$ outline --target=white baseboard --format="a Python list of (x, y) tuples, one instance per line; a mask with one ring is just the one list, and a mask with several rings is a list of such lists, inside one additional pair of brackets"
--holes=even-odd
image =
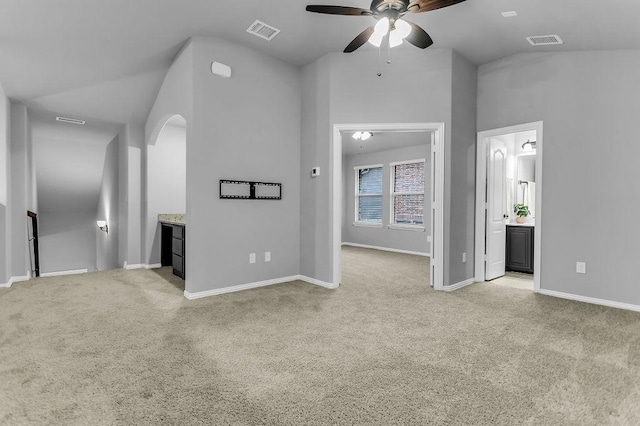
[[(145, 265), (141, 264), (130, 264), (130, 265), (125, 262), (124, 266), (123, 267), (124, 269), (129, 270), (140, 269), (145, 268)], [(148, 267), (147, 269), (149, 269)]]
[(475, 278), (471, 278), (464, 281), (448, 286), (443, 286), (443, 291), (451, 292), (465, 287), (475, 283)]
[(550, 290), (540, 289), (539, 294), (571, 300), (581, 302), (605, 306), (615, 308), (633, 311), (640, 312), (640, 305), (636, 305), (595, 298), (554, 291)]
[(349, 246), (361, 248), (373, 249), (383, 251), (414, 255), (428, 257), (432, 255), (429, 253), (403, 250), (376, 246), (367, 245), (355, 243), (344, 242), (340, 244), (344, 246)]
[(0, 284), (0, 288), (10, 288), (14, 283), (28, 281), (30, 278), (29, 274), (25, 276), (15, 277), (11, 277), (7, 283), (4, 283)]
[(79, 269), (77, 270), (72, 270), (58, 271), (42, 273), (41, 272), (40, 277), (49, 277), (58, 276), (71, 275), (87, 273), (89, 269)]
[(331, 289), (337, 288), (333, 284), (300, 275), (296, 275), (294, 276), (284, 277), (234, 286), (215, 289), (200, 292), (192, 293), (184, 291), (185, 298), (192, 300), (229, 293), (247, 290), (267, 286), (284, 283), (295, 281), (301, 281)]
[(161, 268), (162, 266), (161, 262), (156, 264), (145, 264), (140, 266), (143, 267), (146, 269), (152, 269)]
[(301, 275), (298, 275), (297, 278), (298, 280), (306, 282), (310, 284), (317, 285), (326, 288), (331, 289), (335, 289), (339, 287), (339, 284), (337, 284), (326, 282), (305, 276)]

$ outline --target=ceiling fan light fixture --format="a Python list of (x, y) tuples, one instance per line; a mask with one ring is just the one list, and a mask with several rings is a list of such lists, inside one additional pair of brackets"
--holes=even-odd
[(377, 22), (374, 28), (374, 32), (371, 36), (368, 41), (376, 47), (380, 47), (383, 39), (389, 31), (389, 20), (386, 16)]
[(397, 33), (400, 38), (404, 39), (410, 34), (412, 29), (410, 25), (405, 21), (401, 19), (397, 19), (395, 22), (395, 30), (391, 32), (393, 33)]
[(372, 137), (373, 135), (373, 133), (368, 131), (363, 131), (365, 132), (359, 131), (358, 131), (352, 134), (353, 139), (361, 141), (365, 141)]

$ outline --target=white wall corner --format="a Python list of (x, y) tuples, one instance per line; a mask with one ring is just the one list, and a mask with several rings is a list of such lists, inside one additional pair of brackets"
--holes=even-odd
[(0, 288), (10, 288), (14, 283), (27, 281), (30, 279), (29, 275), (25, 275), (27, 276), (15, 277), (11, 277), (7, 283), (4, 283), (0, 284)]
[(451, 292), (468, 286), (475, 283), (475, 278), (471, 278), (464, 281), (451, 285), (447, 286), (445, 285), (442, 289), (447, 292)]
[(163, 267), (161, 263), (157, 263), (155, 264), (145, 264), (140, 266), (142, 266), (146, 269), (155, 269)]
[(422, 252), (404, 250), (377, 246), (367, 245), (355, 243), (346, 242), (342, 242), (340, 246), (348, 246), (361, 248), (372, 249), (383, 251), (406, 254), (421, 256), (426, 257), (431, 257), (431, 254)]
[(233, 286), (199, 292), (192, 293), (185, 290), (184, 293), (184, 297), (190, 300), (192, 300), (246, 290), (273, 285), (297, 281), (301, 281), (331, 289), (338, 287), (333, 284), (300, 275), (294, 275), (296, 276), (291, 276), (267, 280), (256, 282)]
[(154, 265), (133, 264), (127, 264), (127, 262), (125, 262), (123, 268), (127, 270), (132, 270), (145, 268), (147, 269), (151, 269), (151, 267), (149, 267)]
[(83, 274), (88, 272), (88, 269), (80, 269), (76, 270), (70, 270), (58, 271), (43, 273), (39, 276), (42, 277), (48, 277), (61, 276), (70, 275)]

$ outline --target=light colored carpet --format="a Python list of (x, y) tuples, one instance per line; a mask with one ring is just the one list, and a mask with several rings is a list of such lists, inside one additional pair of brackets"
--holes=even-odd
[(504, 276), (498, 278), (488, 282), (488, 283), (499, 286), (504, 287), (508, 287), (529, 290), (534, 292), (534, 278), (532, 274), (527, 274), (515, 272), (511, 272), (507, 271)]
[(343, 285), (336, 291), (296, 282), (193, 301), (183, 299), (179, 281), (166, 270), (109, 271), (76, 276), (44, 278), (0, 290), (0, 424), (292, 424), (576, 424), (638, 424), (640, 420), (640, 314), (546, 297), (527, 291), (480, 283), (453, 293), (436, 292), (428, 288), (428, 260), (418, 257), (345, 247)]

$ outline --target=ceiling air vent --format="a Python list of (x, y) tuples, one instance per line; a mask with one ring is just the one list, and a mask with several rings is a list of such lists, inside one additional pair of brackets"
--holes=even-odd
[(280, 31), (280, 30), (264, 23), (258, 20), (256, 20), (247, 30), (249, 33), (257, 36), (267, 40), (272, 40)]
[(73, 124), (80, 125), (84, 125), (86, 121), (82, 120), (64, 117), (56, 117), (56, 121)]
[(534, 46), (549, 45), (558, 45), (564, 43), (558, 35), (543, 35), (541, 36), (534, 36), (526, 37), (530, 44)]

